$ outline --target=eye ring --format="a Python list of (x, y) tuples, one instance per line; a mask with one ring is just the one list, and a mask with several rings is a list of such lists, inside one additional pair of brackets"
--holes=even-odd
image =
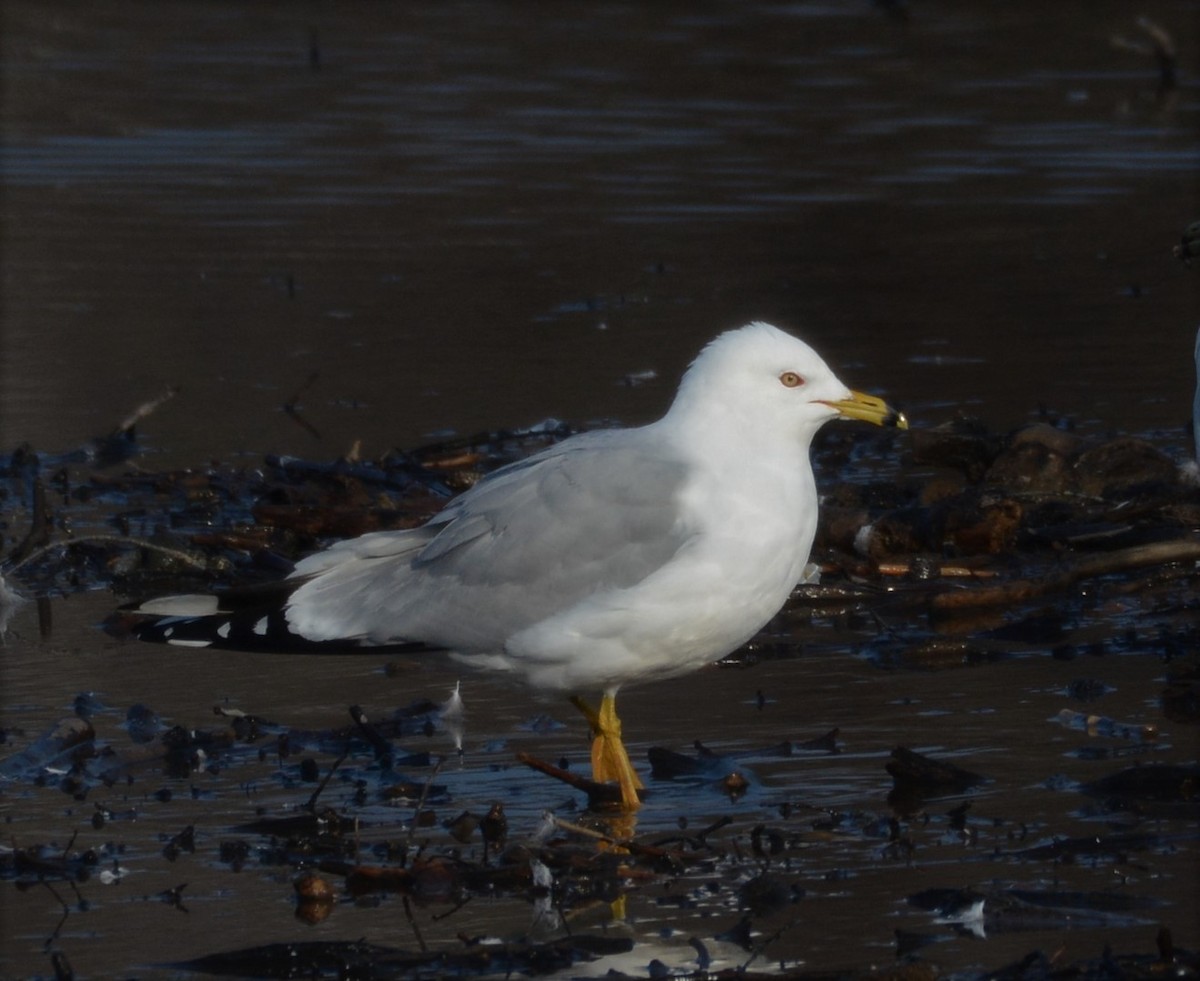
[(803, 377), (794, 371), (784, 371), (779, 377), (781, 384), (788, 388), (796, 388), (802, 386), (805, 381)]

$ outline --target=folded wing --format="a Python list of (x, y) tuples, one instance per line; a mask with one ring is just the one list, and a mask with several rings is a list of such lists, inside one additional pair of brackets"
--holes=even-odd
[(354, 640), (375, 645), (411, 640), (468, 653), (499, 651), (507, 637), (596, 593), (630, 587), (669, 562), (692, 533), (680, 509), (677, 495), (688, 469), (647, 436), (604, 432), (576, 437), (490, 475), (419, 530), (373, 533), (332, 547), (299, 563), (292, 577), (301, 581), (285, 607), (289, 628), (311, 641)]

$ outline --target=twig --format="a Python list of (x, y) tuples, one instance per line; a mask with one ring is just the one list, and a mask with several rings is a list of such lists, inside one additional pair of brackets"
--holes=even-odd
[(403, 906), (407, 920), (412, 929), (420, 950), (423, 954), (428, 952), (428, 947), (424, 939), (420, 929), (413, 914), (408, 894), (402, 895)]
[(314, 438), (320, 440), (322, 435), (315, 427), (303, 417), (299, 400), (301, 395), (316, 382), (319, 376), (318, 372), (312, 372), (306, 380), (282, 406), (284, 412)]
[[(999, 575), (998, 571), (981, 568), (973, 568), (963, 565), (947, 564), (936, 568), (936, 577), (941, 578), (961, 578), (974, 579), (993, 578)], [(876, 568), (880, 575), (900, 577), (912, 575), (914, 571), (914, 562), (907, 560), (879, 562)]]
[(749, 959), (740, 966), (739, 970), (744, 973), (753, 962), (763, 954), (768, 946), (794, 927), (801, 921), (802, 917), (796, 917), (783, 925), (756, 945)]
[(1190, 537), (1127, 548), (1077, 561), (1059, 573), (1036, 580), (1027, 579), (974, 589), (953, 590), (936, 594), (929, 600), (934, 612), (949, 613), (985, 606), (1008, 605), (1065, 589), (1081, 580), (1143, 567), (1180, 562), (1200, 562), (1200, 538)]
[(460, 900), (456, 902), (456, 904), (453, 908), (442, 913), (436, 914), (431, 916), (431, 922), (437, 922), (443, 920), (456, 913), (467, 905), (470, 901), (472, 897), (468, 894)]
[(709, 849), (713, 848), (707, 842), (708, 836), (733, 823), (733, 817), (726, 815), (698, 832), (690, 834), (671, 835), (665, 838), (660, 838), (654, 847), (661, 848), (679, 841), (684, 842), (693, 849), (700, 848)]
[(411, 845), (418, 824), (419, 816), (426, 800), (433, 781), (443, 765), (444, 758), (439, 755), (423, 787), (414, 811), (414, 818), (410, 826), (405, 846), (406, 852)]
[(619, 840), (606, 833), (553, 816), (552, 821), (555, 827), (568, 832), (591, 838), (610, 844), (625, 845), (625, 841)]
[(56, 549), (82, 543), (95, 544), (118, 544), (147, 549), (159, 553), (200, 570), (207, 569), (207, 563), (181, 550), (157, 544), (144, 539), (114, 535), (86, 535), (46, 544), (27, 555), (5, 570), (10, 573)]
[(328, 771), (304, 806), (311, 813), (315, 813), (316, 802), (335, 772), (345, 760), (350, 752), (348, 744), (341, 754)]
[(565, 831), (594, 839), (605, 844), (612, 845), (625, 850), (632, 854), (648, 858), (664, 858), (680, 860), (681, 856), (679, 852), (653, 845), (642, 844), (631, 838), (618, 838), (603, 832), (556, 817), (551, 818), (555, 827)]
[(590, 799), (599, 802), (616, 802), (620, 800), (620, 788), (615, 784), (600, 783), (556, 766), (524, 752), (519, 752), (516, 757), (519, 762), (586, 793)]
[(42, 948), (48, 951), (58, 938), (60, 933), (70, 914), (70, 908), (49, 882), (43, 878), (40, 883), (46, 887), (62, 907), (62, 914), (51, 935), (47, 937)]

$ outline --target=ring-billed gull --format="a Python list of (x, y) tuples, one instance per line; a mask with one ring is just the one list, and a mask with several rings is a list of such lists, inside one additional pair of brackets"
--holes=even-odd
[[(381, 645), (418, 641), (479, 667), (509, 672), (540, 691), (602, 690), (599, 711), (583, 708), (593, 729), (592, 772), (596, 781), (618, 781), (624, 806), (637, 808), (642, 785), (623, 746), (614, 697), (624, 683), (677, 676), (719, 659), (749, 640), (779, 610), (803, 576), (817, 525), (818, 496), (809, 456), (810, 442), (823, 423), (840, 416), (907, 429), (906, 418), (875, 397), (849, 390), (806, 343), (766, 323), (753, 323), (717, 336), (687, 369), (670, 409), (660, 420), (639, 428), (582, 433), (490, 474), (420, 528), (371, 533), (329, 547), (300, 561), (286, 583), (291, 590), (279, 614), (220, 615), (215, 597), (201, 610), (208, 618), (160, 619), (141, 633), (172, 642), (196, 644), (195, 625), (206, 622), (206, 638), (232, 647), (252, 633), (266, 636), (278, 628), (307, 641)], [(144, 604), (140, 612), (166, 614), (180, 611), (168, 600)]]

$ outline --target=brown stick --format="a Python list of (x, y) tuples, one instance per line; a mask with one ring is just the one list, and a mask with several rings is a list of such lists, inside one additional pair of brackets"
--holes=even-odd
[(555, 817), (552, 821), (556, 827), (567, 832), (594, 839), (626, 850), (631, 854), (653, 859), (666, 859), (676, 862), (683, 862), (683, 855), (680, 851), (641, 843), (631, 838), (624, 837), (618, 838), (584, 826)]
[(73, 537), (47, 543), (24, 555), (14, 564), (9, 567), (9, 571), (13, 571), (31, 562), (56, 549), (67, 548), (75, 544), (109, 544), (124, 545), (157, 552), (173, 560), (197, 569), (203, 570), (207, 568), (206, 560), (181, 550), (160, 545), (142, 538), (118, 535), (95, 534)]
[(618, 802), (620, 798), (620, 788), (615, 784), (600, 783), (556, 766), (524, 752), (519, 752), (516, 757), (518, 762), (558, 780), (586, 793), (593, 800), (607, 802)]
[(934, 612), (952, 612), (986, 606), (1008, 605), (1065, 589), (1081, 580), (1133, 569), (1178, 562), (1200, 561), (1200, 538), (1192, 537), (1136, 546), (1080, 560), (1059, 572), (1037, 580), (1025, 579), (982, 588), (948, 591), (936, 594), (929, 601)]
[[(974, 579), (993, 578), (1000, 574), (996, 571), (984, 568), (976, 568), (960, 565), (946, 564), (937, 568), (937, 577), (942, 578), (961, 578)], [(882, 576), (909, 576), (913, 570), (913, 562), (904, 560), (877, 563), (877, 570)]]

